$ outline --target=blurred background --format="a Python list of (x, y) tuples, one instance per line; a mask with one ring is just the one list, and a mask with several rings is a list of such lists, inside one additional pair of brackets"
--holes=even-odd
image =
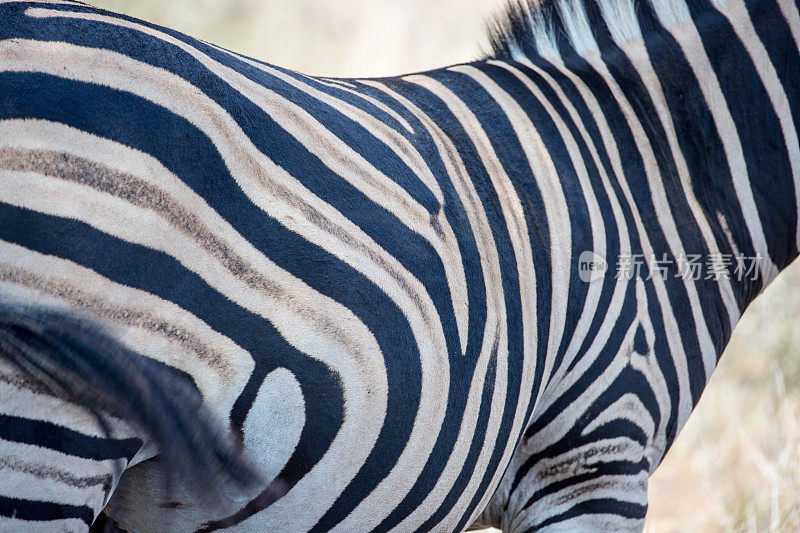
[(485, 19), (499, 8), (504, 0), (159, 0), (87, 0), (94, 5), (159, 23), (247, 55), (309, 74), (336, 76), (382, 76), (428, 69), (477, 57), (483, 42)]
[[(650, 484), (650, 508), (646, 529), (648, 533), (682, 531), (800, 531), (800, 326), (800, 265), (796, 264), (781, 276), (746, 313), (697, 408)], [(97, 6), (149, 20), (263, 60), (310, 74), (337, 76), (378, 76), (411, 72), (476, 58), (487, 45), (485, 22), (502, 8), (503, 0), (87, 0)]]

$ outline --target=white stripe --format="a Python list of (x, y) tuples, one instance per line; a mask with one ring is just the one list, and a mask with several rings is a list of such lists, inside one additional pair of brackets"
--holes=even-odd
[(612, 38), (619, 46), (628, 41), (641, 40), (642, 34), (639, 25), (635, 6), (631, 0), (599, 0), (598, 4), (601, 10), (602, 16), (612, 36)]
[[(279, 368), (267, 375), (261, 385), (242, 427), (244, 448), (249, 452), (248, 456), (253, 457), (264, 482), (264, 486), (274, 480), (287, 463), (299, 442), (306, 418), (305, 405), (302, 390), (298, 381), (290, 371), (284, 368)], [(243, 504), (260, 492), (261, 488), (255, 488), (255, 494), (244, 495), (233, 493), (233, 497)]]
[[(332, 88), (346, 92), (373, 105), (385, 113), (389, 115), (400, 124), (407, 133), (412, 135), (415, 134), (414, 129), (408, 121), (393, 109), (377, 99), (356, 90), (357, 86), (355, 84), (347, 82), (342, 82), (342, 80), (332, 80), (317, 78), (311, 78), (317, 83)], [(245, 61), (257, 65), (257, 62), (249, 61)]]
[[(0, 477), (3, 481), (0, 485), (0, 496), (78, 506), (86, 505), (96, 512), (103, 508), (105, 496), (102, 482), (84, 487), (71, 485), (58, 477), (75, 480), (84, 480), (87, 484), (93, 481), (88, 478), (110, 476), (115, 470), (114, 460), (98, 461), (76, 457), (42, 447), (0, 439)], [(125, 461), (115, 467), (124, 467)], [(0, 402), (0, 412), (5, 411)]]
[(799, 53), (800, 51), (800, 11), (794, 0), (777, 0), (778, 5), (784, 18), (789, 26), (792, 35)]
[[(548, 19), (539, 11), (535, 10), (530, 12), (528, 16), (528, 22), (537, 52), (544, 57), (553, 57), (558, 56), (559, 52), (554, 28), (552, 22)], [(511, 42), (509, 45), (512, 55), (515, 59), (519, 56), (525, 56), (516, 43)]]
[[(683, 250), (664, 190), (660, 174), (652, 148), (635, 113), (600, 56), (596, 54), (590, 54), (586, 58), (607, 84), (614, 98), (621, 108), (643, 163), (661, 232), (663, 232), (674, 258), (680, 256)], [(679, 377), (680, 401), (679, 419), (685, 423), (692, 408), (688, 375), (688, 358), (677, 322), (671, 308), (671, 303), (663, 280), (655, 274), (652, 279), (660, 306), (664, 312), (664, 322), (671, 354)], [(707, 326), (703, 317), (696, 290), (690, 280), (684, 280), (692, 311), (695, 324), (698, 329), (698, 339), (702, 353), (706, 376), (710, 376), (716, 362), (716, 352), (707, 330)], [(613, 166), (620, 165), (615, 169), (618, 173), (619, 183), (633, 211), (646, 260), (650, 260), (654, 253), (636, 203), (633, 197), (619, 158), (619, 151), (610, 152)]]
[[(64, 533), (83, 532), (87, 530), (86, 524), (82, 520), (75, 518), (54, 520), (54, 521), (43, 522), (34, 520), (28, 521), (15, 518), (0, 517), (0, 531), (7, 531), (17, 533), (51, 533), (55, 531)], [(23, 1), (21, 0), (8, 0), (11, 1)]]
[(648, 299), (643, 282), (640, 278), (635, 284), (638, 321), (644, 332), (646, 341), (651, 352), (644, 354), (640, 354), (633, 351), (630, 356), (630, 365), (645, 377), (658, 405), (659, 424), (656, 430), (650, 436), (652, 440), (647, 445), (644, 453), (650, 468), (650, 473), (654, 472), (663, 457), (668, 444), (667, 439), (666, 428), (671, 412), (672, 393), (660, 366), (658, 358), (654, 356), (656, 339), (653, 325), (649, 310)]
[[(583, 0), (561, 0), (557, 3), (565, 30), (573, 47), (578, 54), (582, 55), (589, 53), (596, 52), (598, 48), (592, 32), (592, 27), (586, 15)], [(557, 58), (547, 58), (552, 61)]]
[[(580, 330), (589, 326), (595, 318), (595, 313), (598, 302), (599, 294), (590, 290), (574, 334), (563, 360), (556, 372), (551, 378), (549, 383), (544, 383), (545, 392), (537, 403), (531, 421), (535, 420), (560, 396), (561, 392), (582, 375), (604, 346), (617, 323), (627, 292), (628, 285), (624, 280), (616, 283), (611, 301), (605, 312), (604, 321), (586, 352), (578, 353), (583, 340)], [(541, 75), (555, 93), (565, 107), (587, 145), (603, 184), (604, 190), (609, 200), (617, 229), (622, 254), (630, 253), (630, 246), (626, 222), (620, 206), (592, 139), (573, 105), (547, 71), (525, 59), (521, 62)], [(525, 490), (517, 490), (512, 497), (510, 491), (515, 473), (527, 459), (528, 455), (523, 444), (514, 456), (509, 466), (501, 484), (492, 500), (492, 507), (488, 510), (498, 516), (503, 514), (502, 509), (496, 509), (495, 504), (502, 506), (513, 497), (516, 505), (523, 505), (527, 498)], [(569, 425), (561, 425), (559, 432), (550, 427), (546, 439), (542, 432), (537, 433), (536, 439), (544, 447), (562, 438)], [(492, 62), (511, 71), (515, 71), (531, 91), (539, 90), (522, 72), (510, 65), (506, 65), (502, 62)], [(566, 371), (580, 354), (581, 358), (569, 375)], [(584, 194), (589, 202), (595, 197), (589, 188)], [(605, 256), (605, 239), (602, 247), (596, 250)], [(602, 230), (602, 226), (592, 223), (593, 231)], [(572, 156), (573, 161), (583, 161), (580, 157)], [(573, 418), (581, 415), (573, 413)], [(540, 97), (543, 103), (548, 102)]]
[(358, 88), (358, 86), (350, 80), (338, 78), (316, 77), (315, 79), (318, 81), (323, 80), (330, 84), (338, 86), (346, 87), (354, 90)]
[[(49, 393), (43, 393), (28, 386), (31, 381), (29, 376), (12, 365), (8, 359), (4, 358), (0, 361), (0, 412), (6, 415), (36, 420), (58, 425), (81, 433), (91, 437), (110, 437), (120, 439), (142, 437), (124, 421), (104, 412), (104, 420), (108, 425), (105, 429), (98, 424), (96, 417), (84, 407), (68, 402)], [(5, 300), (6, 294), (0, 285), (0, 294)], [(108, 435), (104, 429), (109, 430)]]

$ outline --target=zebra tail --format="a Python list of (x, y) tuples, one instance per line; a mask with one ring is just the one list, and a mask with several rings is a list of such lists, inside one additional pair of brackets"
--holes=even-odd
[(73, 313), (35, 308), (0, 302), (0, 355), (55, 395), (85, 408), (92, 412), (103, 430), (108, 436), (104, 415), (110, 414), (126, 421), (145, 434), (158, 446), (160, 457), (170, 487), (177, 483), (212, 500), (220, 496), (225, 480), (240, 488), (251, 488), (261, 481), (255, 470), (243, 457), (224, 428), (211, 416), (194, 384), (182, 374), (161, 363), (132, 351), (113, 338), (105, 328)]

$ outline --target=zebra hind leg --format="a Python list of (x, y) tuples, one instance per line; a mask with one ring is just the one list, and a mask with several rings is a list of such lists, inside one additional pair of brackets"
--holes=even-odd
[(258, 477), (205, 408), (198, 390), (187, 376), (157, 361), (138, 355), (113, 338), (106, 329), (74, 313), (21, 306), (0, 302), (0, 530), (39, 528), (45, 524), (71, 531), (87, 531), (110, 497), (123, 470), (137, 454), (139, 460), (152, 443), (160, 455), (168, 478), (212, 499), (223, 483), (247, 486), (258, 482)]

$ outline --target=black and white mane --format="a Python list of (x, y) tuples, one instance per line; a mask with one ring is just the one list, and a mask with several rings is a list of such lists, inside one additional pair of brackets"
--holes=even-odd
[[(685, 2), (670, 0), (540, 0), (510, 0), (506, 10), (490, 22), (490, 57), (501, 59), (512, 59), (540, 57), (545, 58), (568, 56), (572, 54), (583, 55), (605, 49), (605, 45), (639, 38), (653, 31), (664, 31), (658, 21), (659, 17), (671, 26), (690, 20), (690, 12), (703, 9), (699, 1)], [(728, 0), (715, 0), (711, 3), (716, 6), (724, 5)]]

